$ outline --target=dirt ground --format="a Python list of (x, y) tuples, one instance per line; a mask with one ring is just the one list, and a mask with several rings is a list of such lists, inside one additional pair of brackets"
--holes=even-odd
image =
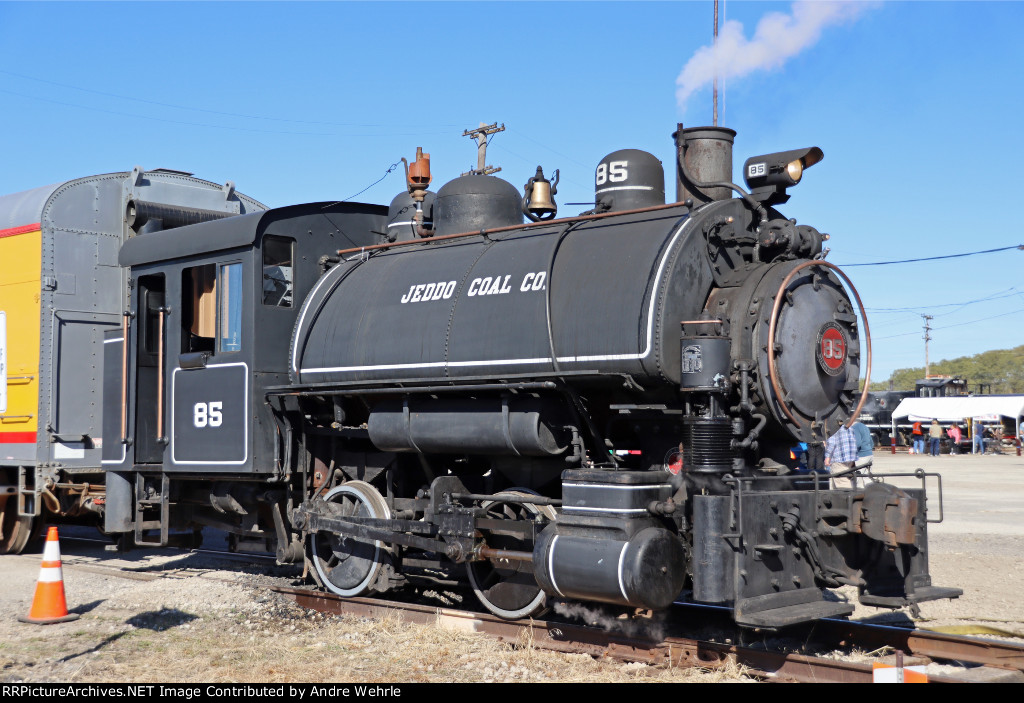
[(78, 621), (41, 626), (16, 621), (29, 610), (39, 563), (39, 555), (4, 557), (6, 576), (0, 604), (7, 616), (0, 620), (0, 683), (273, 683), (382, 683), (749, 682), (738, 668), (707, 671), (597, 660), (588, 655), (554, 653), (534, 647), (530, 641), (503, 643), (489, 637), (439, 623), (430, 625), (404, 624), (398, 614), (376, 620), (328, 616), (302, 609), (282, 596), (252, 587), (256, 577), (219, 568), (202, 568), (203, 556), (135, 555), (131, 561), (103, 559), (102, 564), (123, 564), (139, 570), (140, 577), (185, 566), (189, 570), (169, 578), (133, 581), (98, 569), (98, 548), (69, 540), (62, 552), (69, 609), (82, 615)]
[[(135, 551), (123, 556), (104, 552), (101, 543), (73, 539), (73, 533), (61, 542), (68, 607), (82, 616), (75, 622), (44, 626), (21, 624), (15, 617), (29, 613), (39, 569), (39, 554), (5, 557), (0, 607), (7, 615), (0, 620), (0, 682), (529, 682), (745, 681), (741, 671), (703, 672), (594, 660), (588, 656), (557, 654), (536, 649), (528, 642), (502, 643), (471, 633), (401, 623), (397, 618), (371, 621), (315, 615), (252, 587), (254, 577), (216, 563), (201, 554)], [(930, 519), (939, 519), (939, 479), (943, 495), (942, 522), (930, 526), (930, 564), (934, 585), (962, 588), (965, 594), (957, 600), (923, 603), (917, 623), (920, 627), (1024, 637), (1024, 607), (1019, 596), (1024, 569), (1024, 459), (1014, 455), (943, 457), (876, 454), (874, 471), (909, 474), (892, 480), (910, 486), (920, 483), (912, 472), (919, 468), (929, 473)], [(890, 621), (908, 617), (858, 606), (855, 618)], [(139, 571), (137, 580), (115, 577), (98, 566), (121, 563)], [(190, 567), (171, 578), (146, 578), (179, 567)]]

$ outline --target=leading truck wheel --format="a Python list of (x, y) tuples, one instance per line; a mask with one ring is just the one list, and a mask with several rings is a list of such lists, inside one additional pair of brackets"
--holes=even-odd
[[(468, 562), (467, 567), (468, 577), (475, 594), (488, 611), (501, 618), (511, 620), (538, 616), (547, 610), (545, 594), (537, 583), (529, 562), (499, 558)], [(537, 515), (543, 515), (550, 520), (555, 520), (554, 508), (519, 501), (530, 493), (524, 491), (497, 494), (497, 500), (484, 502), (481, 506), (488, 518), (516, 520), (534, 520)], [(488, 548), (515, 551), (532, 551), (534, 544), (516, 536), (491, 533), (486, 536)]]
[(39, 536), (42, 523), (41, 518), (19, 516), (18, 513), (16, 496), (7, 495), (0, 498), (0, 550), (0, 554), (21, 554), (33, 539)]
[[(358, 596), (368, 591), (380, 572), (382, 543), (378, 541), (371, 543), (328, 532), (316, 532), (311, 539), (311, 559), (321, 584), (330, 591), (344, 597)], [(353, 517), (389, 519), (391, 515), (383, 496), (370, 484), (360, 481), (350, 481), (334, 488), (324, 496), (324, 500), (341, 507), (341, 517)]]

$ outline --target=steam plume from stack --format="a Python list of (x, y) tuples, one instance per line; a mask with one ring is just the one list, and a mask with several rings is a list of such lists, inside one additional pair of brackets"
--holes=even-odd
[(716, 75), (721, 79), (745, 76), (757, 70), (776, 68), (783, 65), (786, 61), (817, 42), (826, 27), (855, 20), (863, 11), (877, 3), (850, 0), (841, 0), (834, 2), (800, 1), (792, 3), (791, 14), (769, 13), (759, 21), (752, 39), (748, 40), (744, 35), (742, 23), (734, 20), (727, 21), (721, 28), (716, 45), (700, 47), (686, 64), (677, 78), (677, 99), (680, 110), (684, 110), (689, 99), (697, 90), (712, 83)]

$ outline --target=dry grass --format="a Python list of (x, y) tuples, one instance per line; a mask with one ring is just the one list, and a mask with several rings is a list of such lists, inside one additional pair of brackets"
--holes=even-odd
[(245, 611), (196, 615), (173, 609), (154, 611), (120, 620), (111, 613), (84, 615), (81, 621), (22, 632), (17, 647), (0, 644), (0, 679), (5, 681), (132, 682), (216, 682), (356, 682), (379, 683), (406, 682), (704, 682), (745, 680), (739, 668), (708, 671), (598, 660), (586, 655), (556, 653), (537, 648), (527, 632), (515, 643), (502, 643), (485, 636), (434, 625), (405, 624), (397, 612), (374, 621), (353, 617), (329, 617), (302, 610), (275, 597)]

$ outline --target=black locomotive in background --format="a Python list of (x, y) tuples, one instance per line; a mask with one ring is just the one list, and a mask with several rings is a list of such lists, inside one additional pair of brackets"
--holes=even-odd
[(845, 275), (822, 258), (823, 234), (776, 211), (822, 151), (812, 148), (753, 157), (744, 164), (747, 191), (731, 184), (733, 130), (680, 127), (676, 134), (677, 195), (666, 205), (663, 166), (653, 155), (630, 149), (611, 153), (596, 166), (594, 210), (557, 220), (552, 185), (539, 170), (522, 192), (496, 177), (469, 174), (430, 193), (428, 156), (408, 166), (409, 189), (387, 207), (352, 203), (318, 203), (266, 210), (132, 237), (119, 252), (129, 272), (130, 306), (121, 329), (107, 332), (104, 348), (103, 501), (92, 503), (109, 533), (130, 535), (137, 544), (168, 544), (175, 532), (211, 526), (274, 546), (279, 562), (306, 562), (319, 584), (348, 597), (464, 576), (488, 610), (508, 619), (536, 615), (557, 600), (593, 601), (631, 608), (665, 608), (678, 598), (732, 606), (739, 624), (772, 628), (853, 611), (853, 605), (824, 598), (823, 589), (854, 584), (863, 603), (894, 609), (960, 593), (932, 586), (928, 572), (925, 493), (875, 481), (847, 491), (793, 474), (788, 450), (796, 441), (819, 444), (858, 411), (860, 369), (871, 366), (866, 326), (843, 286)]
[[(912, 434), (913, 423), (904, 418), (895, 428), (895, 436), (892, 415), (903, 399), (915, 397), (952, 397), (969, 395), (967, 379), (959, 376), (936, 376), (916, 380), (914, 391), (904, 390), (886, 390), (869, 392), (860, 410), (858, 420), (866, 425), (871, 432), (875, 447), (891, 447), (895, 438), (895, 446), (909, 446), (913, 443)], [(987, 384), (978, 384), (978, 391), (983, 393)]]

